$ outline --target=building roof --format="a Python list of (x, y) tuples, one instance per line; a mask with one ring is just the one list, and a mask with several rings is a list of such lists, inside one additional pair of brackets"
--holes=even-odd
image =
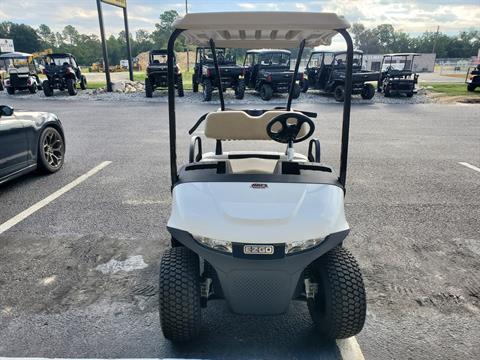
[(0, 58), (27, 58), (31, 56), (33, 54), (21, 52), (9, 52), (11, 53), (7, 53), (0, 55)]
[(191, 43), (200, 46), (207, 46), (210, 39), (214, 40), (216, 45), (220, 47), (247, 48), (296, 48), (302, 40), (306, 40), (306, 46), (311, 47), (322, 45), (330, 45), (332, 37), (337, 34), (337, 30), (350, 28), (350, 24), (342, 17), (332, 13), (292, 12), (218, 12), (214, 13), (191, 13), (175, 21), (174, 28), (185, 30), (185, 35)]

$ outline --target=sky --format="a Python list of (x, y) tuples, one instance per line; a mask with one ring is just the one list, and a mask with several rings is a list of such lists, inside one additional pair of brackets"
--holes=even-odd
[[(308, 0), (304, 1), (292, 0), (188, 0), (188, 12), (231, 11), (297, 11), (334, 12), (345, 17), (350, 23), (359, 22), (370, 28), (383, 23), (390, 23), (397, 29), (416, 35), (429, 31), (436, 31), (437, 26), (440, 26), (440, 31), (451, 35), (463, 30), (480, 29), (480, 0), (405, 0), (401, 1), (379, 0), (332, 0), (318, 1)], [(0, 22), (5, 20), (20, 23), (25, 23), (34, 27), (44, 23), (51, 27), (54, 31), (61, 31), (65, 25), (73, 25), (82, 33), (99, 34), (96, 0), (0, 0)], [(130, 31), (134, 34), (137, 29), (152, 31), (160, 13), (166, 10), (176, 9), (182, 16), (185, 12), (185, 0), (127, 0)], [(103, 3), (104, 20), (107, 34), (115, 34), (123, 29), (123, 18), (121, 9)]]

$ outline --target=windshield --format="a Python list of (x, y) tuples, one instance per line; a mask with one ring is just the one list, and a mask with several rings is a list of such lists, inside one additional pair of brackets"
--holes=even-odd
[[(346, 60), (347, 54), (345, 53), (341, 53), (343, 54), (337, 54), (335, 57), (335, 61), (334, 65), (337, 66), (346, 66)], [(363, 56), (362, 54), (354, 53), (353, 56), (353, 66), (356, 67), (361, 67), (362, 65), (362, 60)]]
[(61, 66), (65, 64), (70, 65), (70, 61), (69, 57), (57, 57), (53, 58), (51, 57), (47, 57), (45, 61), (46, 65), (51, 65), (51, 66), (55, 65), (57, 66)]
[[(216, 51), (217, 59), (219, 64), (231, 62), (235, 62), (236, 61), (236, 57), (235, 56), (230, 50), (226, 50), (225, 48), (216, 48), (215, 51)], [(212, 53), (210, 48), (205, 48), (201, 50), (201, 54), (200, 55), (203, 62), (213, 62), (213, 58)]]
[(35, 66), (33, 63), (29, 62), (27, 57), (22, 57), (20, 58), (12, 58), (2, 59), (0, 63), (0, 69), (8, 71), (13, 69), (17, 69), (18, 71), (23, 72), (35, 71)]
[(151, 59), (153, 64), (166, 64), (167, 62), (167, 54), (152, 54), (152, 59)]
[(261, 65), (274, 66), (279, 66), (290, 67), (290, 54), (286, 53), (264, 53), (259, 56), (259, 61)]
[(323, 55), (323, 53), (315, 53), (311, 55), (310, 62), (308, 66), (316, 68), (316, 67), (320, 67)]
[(389, 69), (402, 71), (409, 68), (411, 63), (411, 60), (407, 59), (407, 57), (401, 57), (398, 56), (394, 57), (386, 57), (384, 60), (382, 67), (382, 71), (385, 71)]

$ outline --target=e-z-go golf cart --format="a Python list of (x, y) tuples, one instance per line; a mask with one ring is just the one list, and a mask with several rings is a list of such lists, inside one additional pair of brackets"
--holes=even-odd
[[(224, 299), (233, 313), (269, 315), (286, 313), (292, 300), (305, 300), (320, 337), (329, 338), (347, 338), (360, 332), (364, 324), (366, 311), (365, 289), (358, 264), (343, 244), (350, 228), (345, 218), (344, 205), (351, 100), (353, 47), (351, 38), (346, 29), (350, 26), (346, 20), (331, 13), (257, 12), (189, 13), (174, 23), (174, 30), (168, 42), (168, 83), (171, 178), (172, 184), (172, 211), (167, 226), (172, 238), (171, 246), (162, 256), (159, 280), (159, 306), (161, 326), (164, 336), (175, 342), (188, 341), (198, 335), (201, 327), (201, 309), (214, 299)], [(182, 33), (196, 46), (210, 46), (217, 76), (220, 72), (215, 46), (235, 48), (300, 48), (286, 106), (269, 109), (234, 110), (225, 108), (221, 81), (219, 85), (220, 110), (205, 113), (193, 124), (190, 134), (203, 124), (205, 137), (215, 142), (215, 152), (202, 152), (202, 139), (197, 135), (191, 139), (189, 163), (177, 169), (175, 95), (175, 75), (173, 57), (175, 39)], [(294, 151), (294, 144), (310, 139), (314, 132), (316, 114), (292, 108), (293, 87), (304, 47), (327, 46), (338, 32), (343, 36), (348, 46), (339, 176), (321, 162), (320, 141), (311, 138), (307, 156)], [(226, 141), (248, 141), (245, 146), (252, 150), (252, 141), (273, 141), (279, 144), (279, 152), (256, 151), (223, 151)]]

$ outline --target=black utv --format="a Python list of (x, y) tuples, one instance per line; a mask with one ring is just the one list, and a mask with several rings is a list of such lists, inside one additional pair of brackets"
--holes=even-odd
[[(202, 85), (203, 91), (203, 101), (211, 101), (213, 91), (219, 87), (219, 80), (216, 75), (211, 49), (200, 47), (196, 49), (196, 54), (194, 72), (192, 78), (193, 92), (198, 92), (199, 85)], [(245, 84), (243, 78), (243, 68), (236, 64), (236, 56), (228, 51), (224, 48), (216, 48), (217, 61), (219, 66), (222, 88), (225, 92), (228, 88), (234, 89), (236, 99), (243, 99), (245, 90)]]
[(44, 73), (47, 77), (47, 80), (44, 80), (42, 86), (45, 96), (49, 97), (53, 95), (53, 90), (57, 89), (61, 91), (67, 90), (69, 95), (72, 96), (77, 94), (77, 84), (82, 90), (86, 90), (87, 82), (85, 77), (81, 72), (80, 68), (77, 63), (75, 58), (72, 54), (66, 53), (55, 53), (44, 56), (43, 60), (45, 64)]
[[(346, 64), (346, 52), (313, 51), (311, 54), (304, 72), (304, 77), (300, 84), (303, 93), (311, 89), (319, 90), (325, 93), (333, 94), (336, 100), (340, 102), (344, 102), (345, 86)], [(378, 81), (379, 72), (375, 72), (362, 70), (363, 51), (355, 51), (353, 57), (352, 94), (360, 94), (363, 99), (372, 99), (375, 94), (375, 86), (367, 82)]]
[[(294, 75), (294, 71), (290, 69), (290, 60), (291, 52), (287, 50), (271, 49), (261, 49), (259, 50), (248, 50), (244, 61), (245, 81), (247, 88), (255, 89), (260, 95), (263, 100), (267, 101), (271, 99), (274, 93), (288, 93), (292, 82), (292, 78)], [(300, 96), (300, 86), (295, 81), (293, 95), (294, 100)], [(304, 75), (299, 73), (295, 80), (302, 80)]]
[(377, 92), (383, 92), (385, 97), (389, 97), (393, 94), (404, 94), (408, 97), (412, 97), (415, 92), (415, 85), (417, 84), (419, 75), (414, 72), (414, 58), (421, 55), (414, 53), (398, 53), (396, 54), (385, 54), (382, 59), (381, 70), (377, 84)]
[[(149, 52), (149, 63), (146, 70), (145, 89), (146, 97), (151, 98), (156, 88), (168, 88), (167, 81), (167, 49), (162, 49), (160, 50), (153, 50)], [(175, 85), (179, 97), (184, 97), (183, 79), (180, 69), (174, 57), (175, 71)]]
[(467, 85), (467, 90), (471, 92), (475, 91), (476, 87), (480, 87), (480, 65), (479, 63), (476, 67), (472, 67), (468, 68), (466, 77), (465, 82)]

